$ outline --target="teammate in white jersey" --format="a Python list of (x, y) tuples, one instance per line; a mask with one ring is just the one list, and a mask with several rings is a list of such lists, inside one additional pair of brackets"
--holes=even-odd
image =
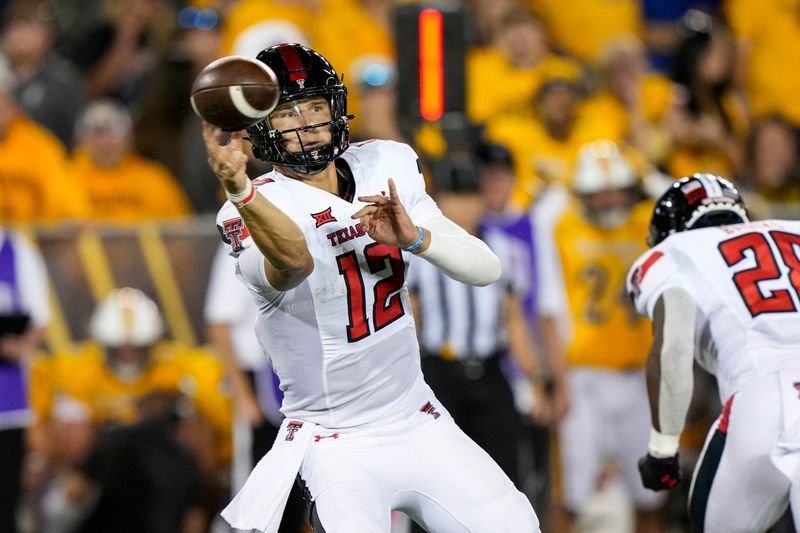
[(245, 174), (245, 156), (241, 151), (244, 132), (232, 133), (230, 143), (220, 146), (221, 131), (204, 125), (209, 161), (230, 198), (217, 217), (220, 231), (237, 259), (238, 275), (255, 296), (260, 312), (256, 332), (281, 381), (285, 421), (272, 449), (261, 461), (223, 516), (236, 528), (274, 532), (290, 485), (298, 473), (310, 496), (312, 523), (317, 533), (388, 533), (391, 510), (401, 510), (432, 532), (463, 533), (537, 532), (539, 522), (530, 504), (493, 461), (458, 428), (422, 378), (415, 329), (405, 282), (409, 253), (416, 253), (461, 282), (484, 286), (500, 278), (499, 261), (484, 243), (444, 217), (426, 192), (416, 153), (404, 144), (376, 140), (349, 147), (345, 87), (328, 61), (311, 49), (295, 44), (283, 44), (264, 50), (256, 57), (276, 71), (282, 91), (278, 105), (268, 118), (247, 130), (255, 156), (275, 165), (275, 170), (252, 182)]
[(646, 366), (653, 424), (647, 455), (638, 462), (644, 486), (658, 491), (675, 487), (681, 480), (678, 447), (693, 389), (692, 358), (717, 378), (723, 411), (710, 430), (692, 482), (689, 505), (690, 516), (695, 530), (708, 533), (763, 532), (780, 518), (790, 501), (796, 523), (800, 523), (800, 310), (800, 222), (772, 220), (751, 223), (739, 193), (729, 181), (706, 173), (678, 180), (660, 199), (651, 218), (649, 243), (652, 248), (635, 263), (628, 277), (628, 288), (639, 312), (653, 318), (654, 340)]

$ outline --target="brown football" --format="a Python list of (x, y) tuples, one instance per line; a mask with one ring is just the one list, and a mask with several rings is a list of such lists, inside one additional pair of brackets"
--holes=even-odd
[(227, 131), (235, 131), (244, 129), (264, 119), (276, 107), (280, 94), (280, 87), (275, 73), (266, 65), (259, 61), (240, 56), (227, 56), (210, 63), (199, 74), (193, 83), (190, 100), (194, 111), (206, 121)]

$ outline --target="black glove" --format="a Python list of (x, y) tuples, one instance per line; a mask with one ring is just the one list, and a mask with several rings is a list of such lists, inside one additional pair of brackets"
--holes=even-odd
[(657, 458), (649, 454), (639, 459), (638, 466), (644, 487), (656, 491), (666, 490), (674, 488), (679, 484), (682, 478), (682, 473), (680, 465), (679, 454), (666, 458)]

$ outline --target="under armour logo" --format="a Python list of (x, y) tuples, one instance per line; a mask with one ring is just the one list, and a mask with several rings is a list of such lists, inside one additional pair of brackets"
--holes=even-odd
[(678, 480), (668, 474), (666, 474), (661, 477), (660, 481), (666, 485), (670, 488), (674, 487), (678, 484)]
[(420, 412), (422, 412), (430, 415), (434, 417), (434, 419), (438, 419), (440, 417), (440, 413), (436, 411), (436, 408), (432, 405), (431, 401), (426, 403), (420, 408)]
[(303, 422), (293, 421), (288, 423), (286, 429), (287, 433), (285, 437), (285, 441), (293, 441), (295, 433), (302, 428)]
[(323, 225), (330, 222), (334, 222), (337, 220), (331, 213), (332, 208), (328, 206), (328, 208), (318, 213), (312, 213), (311, 215), (314, 219), (316, 223), (316, 229)]
[(338, 439), (339, 435), (338, 433), (332, 433), (334, 434), (326, 435), (315, 435), (314, 438), (314, 442), (319, 442), (323, 439), (328, 438)]

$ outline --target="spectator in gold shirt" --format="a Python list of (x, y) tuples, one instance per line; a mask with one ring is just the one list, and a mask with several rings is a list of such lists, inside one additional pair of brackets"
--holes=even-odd
[(100, 99), (90, 104), (79, 119), (76, 128), (78, 143), (70, 164), (70, 172), (87, 192), (90, 204), (90, 218), (99, 221), (124, 223), (181, 218), (192, 213), (189, 201), (172, 174), (163, 166), (138, 154), (132, 146), (132, 121), (128, 110), (120, 104), (110, 100)]
[(53, 134), (27, 117), (21, 110), (14, 96), (16, 79), (6, 65), (0, 62), (0, 224), (27, 222), (51, 222), (71, 218), (80, 218), (85, 215), (87, 207), (85, 198), (66, 172), (66, 150)]

